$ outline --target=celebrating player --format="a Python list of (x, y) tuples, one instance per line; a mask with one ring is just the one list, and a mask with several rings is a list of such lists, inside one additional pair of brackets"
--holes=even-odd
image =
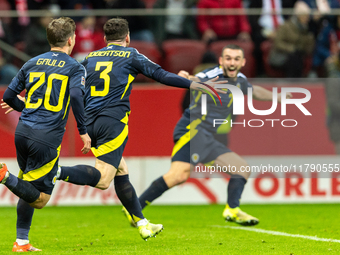
[[(133, 48), (129, 47), (130, 39), (128, 23), (125, 19), (115, 18), (107, 21), (104, 26), (105, 40), (107, 46), (97, 51), (91, 52), (82, 63), (85, 67), (87, 72), (85, 95), (85, 109), (87, 129), (92, 140), (91, 149), (96, 158), (96, 167), (101, 173), (101, 178), (95, 187), (106, 190), (114, 179), (116, 193), (123, 205), (136, 223), (142, 238), (146, 239), (159, 233), (164, 227), (160, 224), (151, 224), (144, 218), (140, 204), (134, 188), (129, 180), (126, 162), (122, 156), (128, 137), (128, 119), (130, 112), (130, 105), (129, 98), (132, 88), (131, 84), (139, 72), (155, 80), (168, 85), (177, 87), (198, 89), (206, 86), (165, 71), (158, 65), (154, 63)], [(79, 178), (82, 174), (79, 170), (62, 167), (59, 179), (78, 184), (82, 184)], [(207, 83), (214, 87), (214, 82), (208, 81)]]
[[(34, 248), (29, 242), (28, 236), (34, 211), (34, 208), (40, 209), (44, 207), (49, 200), (57, 178), (60, 147), (64, 133), (69, 111), (69, 103), (71, 104), (80, 136), (84, 144), (82, 150), (84, 154), (90, 151), (91, 140), (87, 133), (84, 118), (84, 111), (83, 98), (86, 72), (83, 66), (69, 56), (75, 44), (75, 22), (70, 18), (65, 17), (51, 20), (46, 30), (48, 41), (52, 50), (31, 59), (22, 67), (5, 92), (3, 98), (2, 108), (10, 108), (6, 113), (16, 110), (22, 112), (15, 134), (15, 143), (18, 163), (20, 169), (19, 178), (10, 173), (5, 164), (0, 163), (0, 182), (20, 198), (17, 205), (17, 238), (12, 250), (16, 252), (33, 251), (40, 251), (40, 249)], [(100, 172), (92, 166), (79, 165), (71, 168), (85, 173), (85, 178), (89, 179), (88, 185), (95, 186), (101, 177)], [(16, 97), (26, 88), (25, 102)]]
[[(213, 100), (208, 97), (207, 102), (209, 110), (206, 115), (201, 115), (201, 92), (196, 92), (192, 101), (177, 124), (174, 131), (174, 139), (175, 143), (171, 157), (172, 159), (170, 170), (165, 174), (154, 181), (139, 198), (140, 203), (142, 208), (151, 203), (160, 196), (167, 190), (186, 181), (190, 177), (190, 168), (198, 163), (207, 163), (222, 166), (235, 166), (238, 171), (234, 173), (230, 173), (231, 177), (228, 186), (228, 197), (226, 206), (223, 212), (223, 217), (228, 221), (232, 221), (244, 225), (256, 225), (260, 220), (242, 211), (239, 206), (241, 195), (250, 173), (240, 171), (241, 167), (247, 165), (245, 160), (218, 141), (217, 136), (223, 133), (224, 125), (213, 125), (213, 119), (226, 119), (232, 111), (233, 104), (230, 89), (227, 94), (222, 94), (221, 99), (224, 106), (215, 105)], [(199, 73), (195, 76), (190, 76), (186, 71), (182, 71), (178, 74), (194, 80), (201, 81), (217, 76), (222, 80), (227, 78), (229, 84), (237, 86), (247, 95), (247, 88), (252, 86), (239, 70), (245, 65), (245, 61), (243, 49), (236, 45), (228, 45), (223, 48), (219, 61), (220, 65)], [(253, 99), (261, 100), (272, 100), (272, 92), (261, 87), (253, 85)], [(131, 224), (134, 224), (133, 219), (129, 218)]]

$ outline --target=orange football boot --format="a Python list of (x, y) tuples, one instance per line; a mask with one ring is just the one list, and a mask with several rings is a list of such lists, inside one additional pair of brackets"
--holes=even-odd
[(38, 249), (34, 247), (29, 243), (25, 245), (20, 246), (17, 242), (14, 242), (13, 248), (12, 251), (15, 252), (21, 252), (38, 251), (43, 251), (40, 249)]
[(0, 163), (0, 183), (1, 183), (5, 176), (8, 170), (6, 164), (4, 163)]

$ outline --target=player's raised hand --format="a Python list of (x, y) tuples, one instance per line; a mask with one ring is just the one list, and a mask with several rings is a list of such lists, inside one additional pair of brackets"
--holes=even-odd
[(190, 86), (190, 90), (191, 89), (202, 91), (207, 90), (211, 93), (216, 96), (215, 92), (223, 94), (226, 94), (227, 92), (223, 90), (215, 88), (216, 85), (219, 84), (227, 84), (228, 81), (226, 80), (220, 81), (216, 81), (220, 78), (218, 76), (205, 82), (197, 82), (193, 81)]
[(81, 138), (84, 144), (84, 146), (81, 150), (81, 151), (83, 154), (87, 154), (91, 149), (91, 139), (87, 133), (83, 135), (80, 135)]

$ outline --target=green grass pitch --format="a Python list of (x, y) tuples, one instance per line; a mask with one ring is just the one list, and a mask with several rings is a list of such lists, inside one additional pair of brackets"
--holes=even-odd
[[(237, 224), (224, 221), (221, 215), (224, 207), (220, 205), (207, 205), (203, 206), (149, 206), (144, 211), (145, 216), (152, 222), (164, 224), (164, 230), (156, 238), (152, 238), (145, 242), (139, 235), (138, 231), (130, 226), (121, 212), (121, 206), (65, 207), (47, 207), (41, 210), (36, 209), (30, 234), (30, 241), (34, 246), (43, 250), (40, 254), (199, 254), (309, 254), (340, 254), (340, 242), (318, 241), (305, 239), (295, 236), (282, 236), (230, 228), (225, 226), (237, 227)], [(316, 236), (320, 238), (340, 240), (339, 204), (291, 204), (289, 205), (243, 205), (242, 209), (260, 219), (260, 224), (255, 227), (243, 227), (249, 229), (258, 229), (282, 232), (293, 235)], [(0, 254), (13, 254), (11, 250), (15, 237), (16, 210), (13, 206), (0, 208), (1, 231)]]

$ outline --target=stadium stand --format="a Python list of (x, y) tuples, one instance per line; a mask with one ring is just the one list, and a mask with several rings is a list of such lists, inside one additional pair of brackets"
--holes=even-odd
[(165, 56), (164, 62), (163, 63), (164, 69), (170, 72), (177, 73), (181, 70), (185, 70), (192, 73), (195, 66), (199, 65), (201, 61), (203, 55), (206, 49), (206, 45), (202, 41), (190, 40), (167, 40), (163, 42), (162, 46)]
[[(269, 55), (273, 42), (269, 40), (262, 42), (261, 45), (261, 50), (263, 53), (262, 57), (263, 59), (265, 72), (268, 77), (276, 78), (279, 77), (284, 77), (284, 76), (283, 72), (274, 68), (269, 64), (268, 59)], [(303, 77), (306, 77), (310, 70), (311, 70), (312, 64), (312, 58), (313, 57), (309, 56), (305, 59), (304, 64)]]
[(271, 66), (268, 61), (268, 59), (271, 47), (272, 47), (272, 41), (267, 40), (263, 42), (262, 42), (260, 47), (263, 54), (262, 56), (264, 65), (265, 72), (267, 76), (272, 77), (282, 77), (284, 76), (282, 71), (278, 70), (276, 70), (273, 68)]

